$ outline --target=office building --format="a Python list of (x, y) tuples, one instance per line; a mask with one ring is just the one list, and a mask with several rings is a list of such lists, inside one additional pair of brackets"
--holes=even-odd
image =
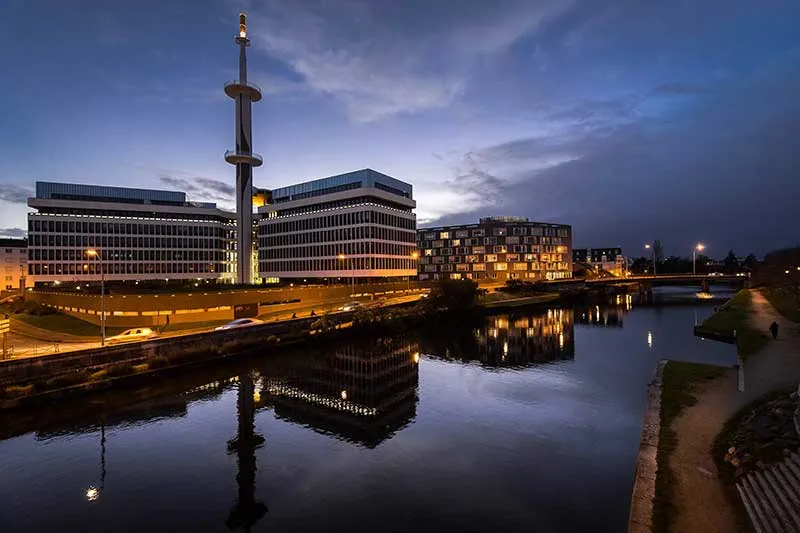
[(281, 278), (363, 280), (416, 276), (415, 242), (416, 223), (411, 185), (370, 169), (357, 171), (272, 190), (269, 203), (259, 208), (258, 234), (259, 275), (262, 279)]
[(621, 247), (615, 247), (613, 248), (582, 248), (573, 250), (573, 262), (582, 264), (590, 267), (596, 271), (605, 271), (617, 276), (623, 276), (626, 268), (625, 259)]
[[(235, 275), (235, 214), (218, 209), (214, 203), (187, 202), (183, 192), (177, 192), (62, 183), (36, 182), (36, 197), (29, 199), (28, 205), (37, 211), (28, 214), (28, 274), (37, 283), (97, 281), (101, 279), (101, 268), (107, 281), (156, 280), (214, 280), (231, 282)], [(97, 255), (88, 255), (86, 250), (95, 250)]]
[(527, 218), (502, 216), (481, 218), (478, 224), (472, 224), (419, 229), (417, 233), (419, 252), (419, 280), (451, 279), (498, 280), (519, 279), (525, 281), (551, 280), (570, 278), (572, 274), (571, 229), (570, 225), (530, 222)]
[(27, 277), (27, 239), (3, 238), (0, 241), (0, 276), (2, 276), (0, 284), (1, 291), (17, 291), (26, 286), (32, 285), (31, 279)]

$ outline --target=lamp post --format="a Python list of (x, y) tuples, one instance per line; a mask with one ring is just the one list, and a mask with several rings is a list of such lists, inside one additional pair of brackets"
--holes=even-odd
[(657, 275), (656, 274), (656, 269), (655, 252), (654, 248), (648, 243), (644, 244), (645, 249), (650, 249), (651, 251), (651, 256), (653, 271), (653, 276)]
[[(351, 297), (355, 292), (354, 288), (355, 284), (355, 273), (354, 269), (350, 269), (351, 271)], [(337, 257), (342, 262), (344, 268), (345, 264), (346, 257), (344, 253), (340, 253)]]
[(99, 262), (101, 278), (101, 346), (105, 346), (106, 328), (106, 320), (104, 296), (105, 291), (104, 288), (104, 265), (101, 252), (95, 249), (86, 250), (86, 254), (91, 257), (95, 257)]
[(696, 275), (696, 254), (697, 252), (701, 252), (705, 249), (705, 245), (701, 243), (697, 243), (693, 249), (693, 275)]
[[(419, 253), (417, 251), (413, 251), (411, 254), (411, 259), (416, 262), (419, 257)], [(411, 276), (408, 276), (408, 285), (407, 287), (409, 291), (410, 289), (410, 280)], [(416, 269), (416, 263), (414, 265), (415, 271)]]

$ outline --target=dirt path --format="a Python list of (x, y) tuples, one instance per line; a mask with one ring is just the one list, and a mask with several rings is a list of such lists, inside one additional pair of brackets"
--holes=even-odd
[(717, 470), (710, 452), (713, 440), (721, 430), (725, 422), (746, 404), (771, 391), (796, 386), (800, 378), (800, 337), (797, 333), (797, 325), (780, 316), (759, 292), (753, 291), (753, 326), (766, 333), (773, 320), (780, 325), (779, 339), (770, 342), (765, 348), (742, 365), (744, 391), (738, 391), (739, 375), (735, 369), (729, 370), (719, 378), (699, 386), (697, 390), (697, 404), (685, 410), (673, 425), (679, 441), (669, 462), (674, 474), (677, 513), (671, 531), (685, 533), (735, 533), (734, 513), (717, 478)]

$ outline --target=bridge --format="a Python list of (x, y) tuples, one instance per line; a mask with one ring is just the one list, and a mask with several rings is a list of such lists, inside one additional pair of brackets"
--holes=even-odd
[(547, 282), (549, 286), (568, 288), (606, 289), (611, 287), (630, 284), (637, 284), (640, 293), (651, 293), (654, 286), (666, 286), (695, 285), (707, 292), (711, 284), (731, 284), (744, 286), (749, 282), (749, 278), (745, 276), (729, 275), (717, 275), (711, 276), (704, 274), (667, 274), (665, 275), (646, 275), (593, 279), (580, 279), (558, 280)]

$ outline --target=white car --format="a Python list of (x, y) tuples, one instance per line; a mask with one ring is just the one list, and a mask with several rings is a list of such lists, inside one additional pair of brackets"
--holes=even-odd
[(157, 332), (151, 328), (147, 327), (143, 327), (141, 328), (135, 328), (124, 331), (118, 335), (112, 336), (105, 339), (106, 344), (113, 344), (145, 340), (157, 336)]
[(342, 306), (338, 307), (338, 311), (352, 311), (357, 309), (361, 307), (361, 303), (356, 301), (352, 302), (347, 303)]
[(215, 328), (215, 331), (225, 330), (256, 325), (263, 324), (263, 321), (255, 318), (240, 318), (242, 319), (237, 319), (230, 322), (221, 326)]

